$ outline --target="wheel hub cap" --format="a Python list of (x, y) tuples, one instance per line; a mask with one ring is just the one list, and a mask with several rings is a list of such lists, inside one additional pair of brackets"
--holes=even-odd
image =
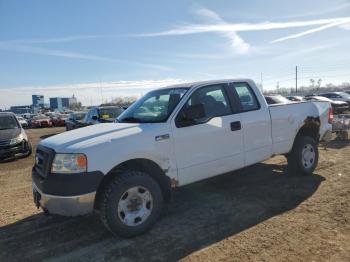
[(133, 187), (124, 192), (121, 197), (118, 203), (118, 215), (123, 224), (130, 226), (136, 226), (141, 224), (147, 220), (151, 213), (153, 206), (153, 201), (152, 196), (148, 189), (141, 186), (136, 186), (138, 187)]
[(309, 168), (313, 166), (315, 161), (315, 158), (316, 154), (313, 146), (309, 144), (305, 145), (302, 151), (302, 163), (305, 168)]

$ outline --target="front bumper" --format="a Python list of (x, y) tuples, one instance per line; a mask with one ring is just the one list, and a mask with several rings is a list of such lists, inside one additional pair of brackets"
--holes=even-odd
[(93, 211), (94, 207), (94, 203), (96, 192), (75, 196), (58, 196), (46, 194), (39, 190), (37, 186), (33, 182), (33, 196), (35, 205), (39, 208), (40, 207), (46, 212), (53, 214), (61, 215), (66, 216), (75, 216), (87, 214)]
[(22, 156), (29, 153), (29, 150), (27, 145), (25, 141), (23, 141), (19, 143), (14, 145), (9, 145), (5, 147), (0, 147), (0, 159), (6, 159), (11, 157)]
[(101, 172), (96, 171), (76, 174), (57, 174), (49, 172), (43, 175), (38, 173), (35, 166), (32, 171), (33, 196), (36, 206), (41, 208), (48, 213), (66, 216), (72, 216), (83, 215), (92, 212), (94, 208), (95, 197), (98, 187), (104, 176)]

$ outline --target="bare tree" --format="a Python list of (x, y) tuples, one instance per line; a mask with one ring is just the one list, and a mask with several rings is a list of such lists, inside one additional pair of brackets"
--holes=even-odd
[(314, 79), (310, 79), (310, 87), (313, 89), (315, 86), (315, 80)]

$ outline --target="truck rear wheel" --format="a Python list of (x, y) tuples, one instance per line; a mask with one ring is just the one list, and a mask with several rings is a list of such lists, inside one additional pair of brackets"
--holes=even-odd
[(136, 171), (127, 171), (125, 172), (116, 174), (116, 176), (106, 187), (101, 198), (100, 210), (101, 214), (101, 219), (107, 229), (111, 231), (113, 234), (124, 237), (132, 237), (143, 233), (150, 229), (152, 226), (158, 219), (161, 213), (163, 204), (163, 199), (160, 187), (156, 181), (152, 177), (145, 173)]
[(315, 140), (311, 137), (307, 136), (298, 136), (295, 141), (292, 150), (287, 157), (288, 163), (288, 167), (292, 174), (299, 175), (307, 175), (312, 174), (316, 167), (318, 162), (318, 156), (319, 156), (317, 144)]

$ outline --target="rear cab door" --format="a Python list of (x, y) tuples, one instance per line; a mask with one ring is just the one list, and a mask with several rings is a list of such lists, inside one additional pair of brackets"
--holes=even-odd
[(239, 110), (241, 121), (243, 136), (244, 152), (245, 166), (260, 162), (271, 157), (272, 153), (271, 119), (269, 110), (266, 102), (263, 96), (252, 81), (243, 81), (239, 82), (234, 82), (230, 83), (229, 88), (233, 101), (232, 103), (236, 104)]

